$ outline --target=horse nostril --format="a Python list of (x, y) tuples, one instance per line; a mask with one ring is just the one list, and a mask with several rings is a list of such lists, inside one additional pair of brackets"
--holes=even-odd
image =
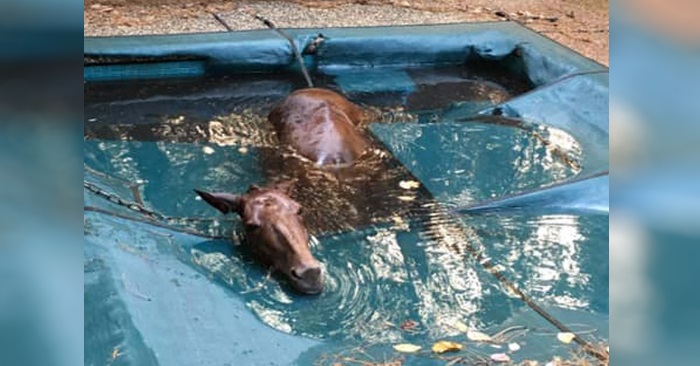
[(305, 271), (305, 276), (308, 280), (317, 281), (321, 276), (321, 268), (319, 267), (312, 267), (314, 268), (310, 268)]
[(321, 275), (321, 267), (304, 267), (300, 269), (292, 268), (291, 273), (293, 277), (299, 280), (308, 281), (310, 282), (317, 281)]

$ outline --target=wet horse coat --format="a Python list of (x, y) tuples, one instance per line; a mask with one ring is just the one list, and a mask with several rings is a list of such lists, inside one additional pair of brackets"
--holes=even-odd
[[(341, 185), (336, 174), (334, 180), (323, 174), (318, 174), (296, 157), (291, 160), (280, 154), (263, 155), (262, 164), (268, 174), (268, 180), (273, 182), (290, 179), (313, 197), (324, 197), (311, 201), (320, 205), (312, 207), (315, 213), (321, 212), (321, 219), (316, 223), (331, 222), (331, 229), (340, 229), (374, 222), (372, 209), (376, 207), (385, 216), (395, 213), (394, 202), (381, 202), (366, 193), (378, 191), (381, 198), (391, 197), (386, 189), (372, 189), (366, 185), (375, 181), (386, 182), (387, 171), (369, 163), (361, 169), (352, 169), (370, 146), (370, 141), (360, 128), (366, 121), (366, 113), (359, 107), (334, 91), (314, 87), (293, 40), (268, 20), (258, 17), (269, 27), (275, 30), (289, 41), (310, 88), (294, 91), (271, 110), (267, 118), (275, 129), (281, 143), (290, 147), (299, 155), (313, 162), (315, 167), (350, 168), (350, 175), (362, 178), (350, 181), (360, 184)], [(323, 290), (323, 272), (308, 248), (308, 234), (300, 213), (300, 205), (289, 197), (289, 188), (281, 189), (275, 185), (262, 189), (253, 185), (245, 195), (215, 194), (196, 191), (204, 200), (224, 213), (235, 210), (246, 225), (246, 241), (261, 262), (278, 270), (286, 276), (292, 286), (303, 293), (314, 294)], [(341, 214), (336, 220), (329, 220), (328, 213)], [(405, 177), (406, 171), (399, 169)]]
[(362, 133), (357, 128), (364, 122), (365, 114), (363, 110), (337, 93), (329, 90), (317, 88), (306, 88), (294, 92), (287, 97), (270, 112), (268, 119), (275, 128), (282, 143), (289, 145), (301, 155), (320, 166), (329, 165), (349, 165), (356, 161), (364, 152), (368, 144)]
[(342, 232), (393, 220), (410, 212), (418, 210), (428, 195), (424, 188), (409, 192), (400, 188), (401, 181), (414, 179), (408, 170), (389, 154), (372, 136), (366, 128), (367, 122), (374, 113), (360, 107), (334, 91), (318, 88), (308, 88), (295, 91), (274, 106), (268, 116), (268, 120), (275, 130), (281, 144), (292, 149), (296, 154), (285, 154), (283, 149), (278, 148), (263, 150), (260, 155), (260, 163), (268, 180), (295, 180), (295, 198), (311, 209), (304, 212), (306, 222), (314, 233), (327, 233)]
[(234, 212), (240, 216), (245, 228), (245, 243), (257, 261), (283, 274), (294, 288), (303, 293), (314, 294), (321, 292), (323, 288), (323, 273), (320, 265), (308, 248), (309, 236), (300, 213), (301, 205), (289, 197), (290, 184), (274, 184), (266, 187), (252, 186), (245, 194), (213, 193), (195, 190), (203, 200), (224, 214)]

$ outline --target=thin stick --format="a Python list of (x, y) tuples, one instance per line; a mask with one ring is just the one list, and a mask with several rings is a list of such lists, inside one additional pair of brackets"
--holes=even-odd
[(227, 22), (216, 13), (214, 12), (210, 12), (214, 18), (230, 32), (234, 31), (234, 29), (230, 26), (229, 26)]
[(133, 184), (128, 187), (130, 188), (135, 201), (141, 206), (145, 206), (140, 193), (138, 184)]
[(267, 27), (273, 30), (286, 39), (289, 43), (291, 47), (295, 57), (300, 67), (309, 88), (313, 88), (314, 86), (312, 82), (301, 55), (293, 39), (287, 34), (281, 30), (271, 21), (265, 18), (258, 14), (255, 14), (254, 17), (259, 20), (263, 22)]

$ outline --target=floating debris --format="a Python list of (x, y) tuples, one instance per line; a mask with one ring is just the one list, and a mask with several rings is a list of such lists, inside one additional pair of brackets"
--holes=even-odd
[(115, 347), (112, 352), (111, 354), (111, 358), (112, 360), (116, 360), (118, 357), (122, 355), (122, 353), (119, 349), (118, 347)]
[(409, 330), (414, 330), (417, 328), (418, 324), (418, 323), (412, 320), (405, 320), (400, 326), (401, 329), (404, 330), (411, 331)]
[(460, 350), (464, 347), (460, 344), (455, 342), (449, 341), (437, 341), (432, 347), (432, 352), (440, 354), (448, 352), (455, 352)]
[(406, 353), (414, 353), (419, 351), (422, 347), (417, 345), (406, 343), (402, 343), (404, 344), (397, 344), (393, 346), (394, 349), (399, 352)]
[(491, 336), (481, 332), (472, 330), (467, 331), (467, 338), (473, 341), (478, 342), (488, 342), (492, 340)]
[(576, 336), (572, 333), (568, 332), (561, 332), (557, 334), (557, 339), (563, 343), (565, 344), (569, 344), (575, 337)]
[(462, 322), (458, 320), (453, 323), (452, 326), (453, 327), (463, 333), (465, 333), (469, 331), (469, 329), (467, 325)]
[(503, 353), (498, 353), (490, 355), (490, 359), (495, 362), (501, 363), (510, 362), (511, 360), (509, 356), (507, 354)]

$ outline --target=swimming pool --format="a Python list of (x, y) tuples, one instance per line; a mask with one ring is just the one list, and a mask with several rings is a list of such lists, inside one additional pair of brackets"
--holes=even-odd
[[(84, 155), (85, 249), (85, 363), (162, 364), (325, 364), (400, 360), (405, 364), (440, 364), (461, 358), (473, 362), (507, 350), (507, 343), (518, 343), (520, 349), (509, 354), (513, 360), (542, 359), (568, 354), (576, 345), (559, 342), (552, 318), (591, 342), (608, 339), (607, 69), (511, 22), (432, 26), (310, 30), (289, 30), (301, 46), (323, 35), (322, 45), (304, 57), (316, 84), (342, 92), (377, 116), (366, 131), (373, 139), (373, 153), (345, 179), (297, 168), (294, 159), (279, 155), (274, 134), (264, 118), (272, 104), (303, 84), (283, 39), (268, 31), (173, 36), (86, 38)], [(277, 176), (298, 179), (295, 197), (305, 206), (314, 255), (324, 263), (328, 276), (327, 290), (318, 297), (299, 297), (253, 262), (226, 237), (240, 238), (241, 227), (236, 218), (222, 217), (194, 197), (193, 188), (240, 191)], [(460, 353), (437, 355), (430, 352), (431, 343), (446, 338), (467, 345)], [(464, 327), (498, 336), (498, 344), (475, 343), (464, 335)], [(402, 354), (391, 347), (400, 342), (423, 346), (418, 354)], [(547, 316), (536, 311), (507, 285), (521, 289)]]

